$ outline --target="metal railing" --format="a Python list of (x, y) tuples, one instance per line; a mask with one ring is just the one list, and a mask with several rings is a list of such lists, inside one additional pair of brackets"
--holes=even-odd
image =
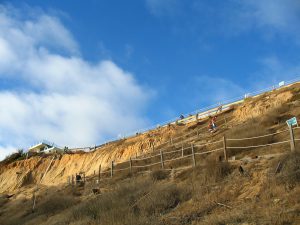
[[(131, 132), (123, 136), (123, 138), (128, 138), (136, 136), (137, 133), (140, 134), (156, 129), (158, 127), (164, 127), (169, 124), (173, 124), (177, 122), (182, 122), (186, 121), (191, 122), (196, 120), (196, 115), (198, 115), (198, 118), (204, 118), (214, 113), (218, 110), (219, 106), (223, 106), (223, 110), (227, 109), (232, 105), (240, 103), (245, 99), (245, 95), (242, 96), (234, 97), (209, 106), (195, 110), (192, 112), (184, 114), (185, 118), (184, 119), (174, 118), (163, 122), (158, 125), (156, 125), (141, 129), (134, 131), (136, 132)], [(287, 87), (288, 86), (300, 82), (300, 77), (287, 81), (282, 85), (277, 84), (260, 90), (247, 93), (247, 98), (252, 97), (256, 97), (267, 92)], [(122, 139), (119, 138), (115, 138), (107, 140), (102, 144), (89, 147), (77, 148), (70, 148), (69, 150), (79, 151), (78, 150), (86, 151), (105, 146), (111, 143)]]

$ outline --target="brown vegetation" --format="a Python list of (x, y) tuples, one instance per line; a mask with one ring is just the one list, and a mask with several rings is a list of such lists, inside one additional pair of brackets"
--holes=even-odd
[[(117, 171), (130, 166), (128, 161), (117, 166), (113, 178), (109, 179), (111, 173), (101, 176), (100, 184), (96, 183), (99, 160), (108, 166), (111, 159), (121, 162), (143, 152), (143, 148), (148, 147), (150, 142), (155, 139), (156, 143), (161, 143), (170, 140), (170, 135), (174, 137), (196, 129), (204, 125), (203, 121), (192, 125), (166, 127), (111, 144), (100, 151), (80, 154), (64, 155), (61, 159), (55, 160), (45, 179), (45, 183), (57, 184), (57, 180), (65, 183), (68, 172), (89, 171), (88, 178), (89, 182), (83, 187), (67, 186), (57, 186), (52, 189), (43, 185), (37, 195), (36, 209), (32, 213), (32, 184), (41, 177), (40, 171), (45, 171), (52, 157), (30, 159), (26, 162), (17, 160), (20, 157), (12, 157), (10, 162), (5, 169), (5, 179), (1, 178), (0, 187), (5, 188), (4, 182), (12, 184), (26, 180), (27, 171), (31, 171), (30, 176), (31, 182), (25, 182), (27, 186), (19, 190), (16, 195), (10, 198), (0, 196), (0, 224), (72, 224), (137, 225), (143, 224), (174, 225), (223, 224), (238, 225), (245, 224), (250, 225), (263, 224), (300, 224), (300, 186), (300, 159), (299, 150), (295, 153), (286, 150), (285, 145), (272, 148), (242, 149), (227, 149), (228, 156), (238, 156), (236, 161), (224, 162), (222, 142), (204, 147), (195, 147), (195, 152), (201, 152), (221, 148), (221, 151), (206, 155), (196, 155), (196, 167), (192, 168), (192, 157), (170, 162), (165, 162), (165, 170), (161, 169), (160, 163), (150, 168), (132, 168), (132, 173), (128, 170)], [(264, 104), (270, 100), (268, 95), (264, 95), (254, 98), (249, 98), (244, 102), (250, 105), (243, 108), (235, 107), (233, 111), (239, 110), (240, 115), (248, 119), (241, 122), (234, 117), (230, 121), (229, 128), (220, 127), (214, 134), (206, 133), (201, 134), (201, 140), (189, 140), (190, 135), (178, 140), (197, 145), (221, 140), (224, 134), (228, 138), (241, 138), (258, 136), (272, 133), (285, 129), (285, 119), (293, 115), (291, 111), (295, 109), (292, 104), (284, 103), (278, 99), (279, 93), (283, 99), (290, 99), (290, 92), (298, 96), (294, 89), (287, 94), (282, 91), (271, 91), (272, 98), (276, 100), (278, 104)], [(241, 141), (228, 141), (226, 146), (247, 146), (273, 143), (288, 138), (288, 133), (285, 134)], [(252, 154), (256, 155), (260, 153), (271, 154), (275, 148), (278, 153), (286, 155), (279, 158), (274, 156), (245, 161), (239, 159)], [(132, 166), (141, 166), (151, 163), (160, 162), (160, 155), (153, 159), (147, 159), (143, 161), (134, 161)], [(179, 153), (165, 154), (163, 158), (168, 159), (181, 156), (180, 150)], [(178, 149), (168, 143), (163, 145), (169, 152)], [(256, 118), (251, 118), (251, 107), (255, 107)], [(91, 190), (96, 188), (100, 190), (96, 195)], [(184, 155), (191, 154), (191, 150), (186, 150)], [(281, 168), (277, 169), (280, 161)]]

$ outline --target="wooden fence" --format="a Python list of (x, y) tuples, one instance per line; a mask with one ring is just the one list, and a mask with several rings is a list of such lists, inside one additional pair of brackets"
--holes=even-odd
[[(190, 160), (190, 167), (195, 167), (197, 164), (197, 156), (201, 156), (217, 152), (222, 156), (219, 160), (228, 161), (229, 157), (228, 153), (232, 150), (251, 150), (251, 149), (288, 144), (290, 145), (290, 150), (293, 152), (296, 148), (296, 142), (300, 140), (296, 138), (294, 132), (300, 129), (300, 127), (289, 127), (289, 129), (285, 129), (277, 132), (253, 137), (235, 138), (227, 138), (224, 135), (220, 140), (203, 144), (195, 144), (191, 142), (199, 140), (199, 132), (193, 131), (197, 135), (191, 136), (194, 138), (188, 140), (190, 143), (181, 141), (180, 146), (176, 146), (173, 141), (172, 146), (176, 149), (171, 151), (163, 151), (166, 149), (159, 149), (154, 152), (140, 156), (140, 158), (130, 158), (126, 162), (116, 163), (112, 160), (110, 167), (102, 171), (101, 169), (101, 165), (99, 165), (98, 176), (98, 182), (102, 179), (106, 179), (111, 178), (118, 173), (122, 171), (127, 171), (131, 173), (143, 169), (151, 170), (155, 167), (165, 170), (177, 169), (175, 167), (167, 168), (166, 164), (176, 161), (180, 161), (188, 159)], [(285, 140), (269, 143), (254, 145), (243, 145), (242, 142), (253, 140), (262, 139), (279, 135), (285, 133)], [(208, 150), (209, 146), (215, 146), (212, 149)], [(69, 176), (68, 180), (69, 184), (71, 180)], [(97, 173), (94, 170), (94, 175)], [(241, 143), (240, 146), (236, 144)]]

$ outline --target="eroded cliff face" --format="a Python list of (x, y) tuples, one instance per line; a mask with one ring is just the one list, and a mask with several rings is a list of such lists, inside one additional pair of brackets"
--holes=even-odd
[[(97, 149), (94, 151), (86, 153), (66, 154), (54, 157), (53, 155), (32, 157), (26, 160), (16, 161), (7, 165), (0, 165), (0, 193), (12, 192), (22, 187), (28, 187), (25, 185), (41, 183), (46, 186), (57, 185), (66, 183), (68, 177), (80, 172), (85, 172), (86, 176), (93, 175), (95, 170), (97, 174), (100, 163), (102, 170), (110, 166), (111, 161), (118, 163), (126, 161), (131, 157), (135, 157), (137, 155), (141, 155), (152, 151), (151, 145), (158, 146), (170, 140), (170, 137), (187, 132), (196, 125), (194, 122), (186, 125), (174, 125), (163, 127), (126, 139), (115, 142)], [(300, 84), (293, 85), (293, 87), (278, 91), (271, 92), (264, 95), (252, 98), (237, 106), (233, 113), (233, 121), (238, 123), (262, 115), (286, 102), (293, 101), (295, 97), (299, 98), (300, 88)], [(49, 166), (49, 170), (44, 177), (44, 174)]]
[(37, 156), (32, 157), (25, 160), (16, 161), (8, 165), (4, 165), (0, 167), (0, 193), (11, 192), (26, 185), (39, 183), (48, 167), (50, 168), (42, 180), (42, 184), (47, 185), (56, 185), (68, 182), (67, 181), (68, 177), (80, 172), (84, 171), (87, 176), (94, 174), (94, 171), (98, 172), (99, 165), (101, 164), (101, 168), (104, 169), (110, 166), (111, 161), (120, 162), (126, 161), (131, 157), (153, 151), (152, 150), (151, 145), (157, 146), (170, 140), (170, 137), (177, 133), (182, 132), (189, 127), (172, 125), (170, 126), (162, 127), (137, 136), (116, 142), (87, 153), (80, 153), (59, 155)]
[(287, 102), (291, 100), (294, 95), (290, 90), (288, 90), (278, 94), (277, 93), (271, 94), (264, 96), (258, 96), (256, 100), (255, 98), (251, 101), (246, 101), (242, 104), (235, 110), (233, 114), (237, 121), (241, 121), (239, 122), (245, 121), (249, 119), (259, 117), (278, 107)]

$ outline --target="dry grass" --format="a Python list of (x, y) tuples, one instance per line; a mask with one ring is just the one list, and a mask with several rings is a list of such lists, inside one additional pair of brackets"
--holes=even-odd
[[(252, 120), (252, 121), (238, 126), (233, 128), (227, 132), (226, 136), (229, 140), (231, 138), (235, 139), (244, 138), (248, 138), (260, 136), (275, 132), (272, 130), (267, 130), (256, 120)], [(252, 146), (268, 144), (273, 143), (277, 141), (276, 136), (267, 136), (267, 137), (252, 139), (243, 140), (237, 141), (227, 141), (227, 146), (230, 147), (239, 147)], [(235, 149), (229, 149), (227, 152), (229, 157), (234, 156), (240, 153), (246, 153), (247, 149), (239, 148)]]
[(161, 170), (161, 169), (159, 170), (155, 170), (150, 173), (150, 176), (153, 181), (158, 181), (163, 180), (169, 177), (169, 173), (165, 170)]
[(145, 199), (137, 204), (138, 209), (140, 213), (147, 217), (151, 217), (168, 213), (169, 211), (173, 209), (181, 202), (186, 201), (190, 197), (189, 193), (184, 191), (184, 190), (179, 188), (174, 184), (168, 184), (166, 185), (156, 185)]
[(52, 194), (47, 196), (43, 198), (42, 197), (40, 201), (37, 201), (36, 209), (36, 213), (39, 214), (47, 214), (45, 215), (51, 214), (55, 214), (55, 213), (63, 211), (63, 210), (72, 206), (77, 203), (77, 201), (74, 197), (74, 196), (56, 193), (52, 193)]
[(282, 169), (278, 175), (277, 176), (277, 182), (285, 184), (286, 186), (290, 188), (294, 188), (296, 185), (300, 183), (300, 152), (298, 151), (291, 153), (281, 158), (280, 161), (282, 164)]
[(8, 201), (8, 199), (6, 195), (0, 195), (0, 204), (1, 206), (5, 205)]
[(87, 220), (95, 224), (103, 224), (107, 225), (112, 224), (116, 225), (135, 224), (159, 224), (158, 215), (165, 213), (176, 206), (188, 196), (182, 194), (183, 192), (175, 185), (163, 185), (153, 182), (149, 179), (139, 179), (118, 185), (113, 192), (106, 193), (96, 198), (81, 204), (72, 210), (72, 216), (71, 220), (78, 221)]
[(290, 107), (288, 104), (284, 104), (279, 107), (275, 108), (270, 111), (265, 115), (261, 117), (260, 121), (258, 121), (260, 124), (266, 127), (268, 127), (281, 124), (284, 123), (287, 119), (291, 118), (291, 115), (289, 115)]

